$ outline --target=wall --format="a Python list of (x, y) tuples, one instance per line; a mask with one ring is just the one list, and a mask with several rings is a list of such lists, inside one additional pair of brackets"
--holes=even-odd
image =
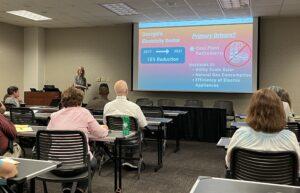
[[(56, 29), (46, 29), (46, 84), (54, 84), (63, 89), (72, 84), (77, 66), (82, 65), (86, 67), (87, 73), (87, 78), (93, 85), (91, 89), (87, 92), (87, 101), (97, 94), (97, 85), (96, 81), (97, 77), (102, 76), (109, 77), (109, 81), (111, 92), (110, 98), (114, 98), (112, 87), (114, 82), (119, 79), (123, 79), (130, 82), (131, 78), (131, 25), (117, 25), (119, 26), (80, 28)], [(300, 39), (298, 36), (300, 33), (299, 18), (268, 18), (262, 20), (261, 30), (260, 65), (260, 75), (259, 79), (261, 88), (274, 84), (283, 86), (290, 92), (294, 103), (293, 107), (296, 112), (300, 113), (300, 107), (297, 103), (300, 99), (300, 90), (297, 88), (298, 78), (297, 74), (300, 69), (298, 62), (300, 59)], [(251, 95), (247, 94), (193, 93), (131, 92), (129, 98), (134, 101), (140, 97), (149, 97), (155, 100), (159, 98), (171, 98), (175, 99), (178, 105), (182, 105), (184, 100), (188, 98), (202, 99), (205, 106), (210, 107), (215, 100), (233, 100), (236, 111), (241, 113), (245, 111)]]
[(54, 84), (61, 89), (64, 89), (73, 84), (74, 77), (78, 66), (85, 66), (87, 79), (93, 86), (87, 91), (87, 100), (96, 95), (99, 83), (96, 82), (97, 77), (102, 76), (109, 77), (111, 82), (113, 82), (120, 78), (130, 81), (130, 58), (131, 52), (130, 45), (131, 41), (130, 36), (131, 33), (130, 26), (125, 26), (121, 25), (116, 27), (102, 27), (82, 28), (60, 29), (48, 29), (46, 32), (46, 84)]
[(24, 30), (24, 90), (29, 92), (30, 88), (42, 89), (44, 84), (45, 74), (45, 31), (43, 28), (33, 27), (26, 27)]
[(262, 22), (261, 45), (261, 57), (260, 76), (259, 80), (262, 87), (266, 87), (272, 85), (279, 85), (286, 89), (290, 93), (292, 101), (292, 107), (296, 113), (300, 114), (300, 85), (299, 87), (300, 78), (299, 74), (300, 70), (300, 27), (299, 23), (300, 21), (300, 17), (296, 18), (276, 18), (264, 19)]
[(23, 38), (23, 28), (7, 24), (0, 23), (0, 100), (2, 101), (3, 97), (6, 93), (7, 87), (11, 85), (15, 85), (19, 87), (21, 95), (23, 95)]

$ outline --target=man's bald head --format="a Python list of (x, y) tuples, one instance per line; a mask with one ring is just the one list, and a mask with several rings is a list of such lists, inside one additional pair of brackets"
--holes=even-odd
[(116, 82), (114, 86), (114, 89), (118, 97), (119, 96), (127, 96), (128, 92), (128, 88), (127, 84), (124, 80), (120, 80)]

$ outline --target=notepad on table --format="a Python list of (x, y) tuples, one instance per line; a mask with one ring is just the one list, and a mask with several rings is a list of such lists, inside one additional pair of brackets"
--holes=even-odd
[(30, 127), (31, 126), (26, 125), (15, 125), (17, 132), (29, 132), (34, 130)]

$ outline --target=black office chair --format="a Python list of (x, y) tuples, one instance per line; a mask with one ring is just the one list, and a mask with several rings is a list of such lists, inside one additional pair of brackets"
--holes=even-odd
[(281, 184), (296, 185), (298, 178), (298, 158), (295, 152), (287, 151), (281, 152), (259, 151), (250, 150), (242, 148), (234, 148), (231, 153), (230, 172), (231, 178), (236, 179), (242, 180), (263, 182), (270, 183)]
[(92, 115), (103, 115), (103, 110), (93, 110), (95, 109), (84, 107), (89, 110)]
[[(47, 193), (47, 186), (46, 182), (64, 183), (81, 181), (87, 179), (89, 183), (88, 186), (88, 193), (92, 193), (92, 173), (90, 163), (90, 157), (88, 153), (88, 149), (86, 137), (84, 133), (80, 131), (60, 130), (41, 130), (37, 132), (36, 138), (37, 142), (36, 151), (38, 160), (48, 160), (61, 162), (61, 167), (55, 170), (39, 176), (35, 179), (41, 180), (43, 183), (44, 193)], [(79, 174), (74, 175), (74, 170), (78, 171)]]
[[(130, 138), (121, 140), (121, 145), (124, 150), (124, 155), (122, 155), (123, 160), (137, 160), (138, 162), (138, 179), (140, 178), (140, 174), (142, 169), (144, 169), (145, 165), (143, 161), (142, 150), (142, 135), (141, 131), (138, 126), (137, 120), (133, 117), (129, 117), (129, 122), (130, 122), (129, 126), (131, 131), (136, 131), (137, 133), (138, 134)], [(122, 131), (123, 129), (123, 116), (107, 116), (106, 119), (108, 128), (112, 130), (118, 130)], [(137, 151), (138, 153), (138, 157), (133, 156)], [(131, 156), (126, 155), (126, 154), (130, 154)]]
[(227, 124), (226, 129), (227, 127), (226, 133), (227, 131), (226, 135), (227, 137), (231, 137), (234, 134), (235, 130), (233, 130), (231, 126), (231, 122), (235, 121), (235, 114), (233, 106), (233, 102), (231, 101), (215, 101), (213, 108), (225, 109), (226, 111), (226, 116)]
[(159, 99), (157, 103), (159, 104), (157, 105), (163, 107), (166, 106), (176, 106), (175, 101), (172, 99)]
[(32, 110), (29, 108), (10, 108), (10, 117), (11, 121), (15, 124), (26, 125), (34, 125), (35, 123), (35, 116), (33, 110)]
[[(151, 106), (153, 107), (146, 106), (142, 106), (141, 109), (146, 118), (147, 117), (162, 118), (164, 117), (163, 107), (157, 107)], [(153, 141), (157, 139), (158, 131), (156, 126), (147, 126), (145, 129), (144, 133), (145, 137), (144, 135), (146, 141)], [(164, 137), (163, 135), (164, 140), (163, 147), (163, 152), (165, 152), (166, 144), (167, 143), (166, 138), (166, 127), (164, 127), (162, 128)]]
[[(25, 125), (35, 125), (36, 123), (34, 112), (29, 108), (10, 108), (10, 119), (14, 124)], [(24, 148), (30, 148), (34, 147), (35, 142), (35, 138), (21, 137), (19, 137), (19, 143), (23, 150), (25, 156), (26, 153)]]
[(202, 108), (203, 106), (203, 101), (195, 99), (188, 99), (184, 101), (186, 102), (185, 103), (184, 106), (189, 107), (197, 107)]
[(297, 122), (288, 122), (287, 125), (287, 129), (293, 132), (296, 136), (299, 142), (300, 138), (300, 124)]
[(147, 106), (141, 106), (141, 110), (142, 110), (145, 117), (153, 117), (160, 118), (164, 117), (164, 113), (162, 107), (157, 107), (151, 106), (153, 107)]
[(14, 193), (16, 192), (12, 190), (9, 186), (5, 185), (1, 185), (0, 188), (0, 193)]
[(153, 101), (148, 98), (140, 98), (136, 100), (136, 104), (140, 106), (153, 106)]
[(233, 106), (233, 102), (231, 101), (215, 101), (214, 106), (214, 108), (225, 109), (226, 111), (226, 115), (229, 116), (233, 116), (234, 118), (235, 114)]

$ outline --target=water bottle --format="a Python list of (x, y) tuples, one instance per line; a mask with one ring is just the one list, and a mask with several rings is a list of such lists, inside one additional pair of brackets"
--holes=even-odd
[(130, 121), (129, 116), (124, 116), (122, 117), (123, 125), (123, 130), (122, 131), (124, 136), (125, 136), (129, 135), (130, 131)]

